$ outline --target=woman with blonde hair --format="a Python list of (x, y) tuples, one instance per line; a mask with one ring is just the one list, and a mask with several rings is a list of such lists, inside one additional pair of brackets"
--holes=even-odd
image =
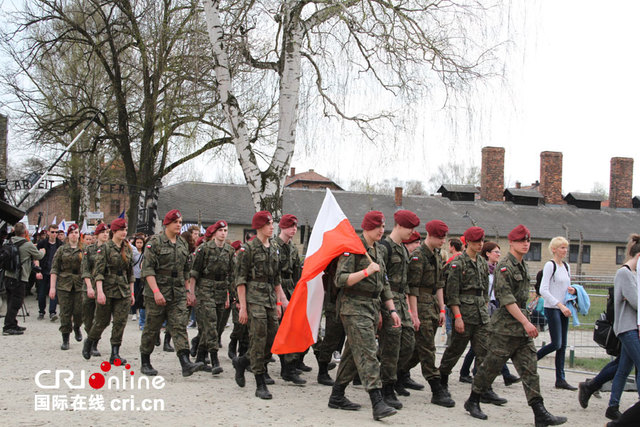
[(551, 342), (537, 351), (537, 360), (555, 351), (556, 382), (555, 387), (560, 389), (575, 390), (578, 389), (566, 382), (564, 368), (568, 331), (568, 324), (571, 312), (564, 304), (567, 291), (574, 295), (576, 291), (571, 285), (570, 267), (564, 260), (569, 250), (569, 242), (563, 236), (553, 237), (549, 245), (549, 249), (553, 256), (553, 259), (544, 264), (540, 293), (544, 300), (544, 310), (548, 323)]

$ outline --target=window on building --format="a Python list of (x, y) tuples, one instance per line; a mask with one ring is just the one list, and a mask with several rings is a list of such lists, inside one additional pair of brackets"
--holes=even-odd
[(626, 255), (626, 247), (624, 246), (617, 246), (616, 249), (616, 264), (621, 265), (624, 263)]
[(302, 225), (301, 224), (298, 228), (298, 232), (300, 240), (300, 244), (304, 244), (305, 242), (305, 240), (306, 226)]
[(529, 252), (524, 256), (524, 260), (527, 261), (541, 261), (542, 244), (538, 242), (531, 242)]
[[(578, 257), (579, 245), (575, 244), (571, 244), (569, 248), (569, 263), (577, 263)], [(584, 264), (590, 264), (590, 245), (583, 245), (582, 262)]]
[(119, 199), (111, 199), (110, 204), (110, 214), (113, 215), (120, 215), (121, 212), (120, 201)]

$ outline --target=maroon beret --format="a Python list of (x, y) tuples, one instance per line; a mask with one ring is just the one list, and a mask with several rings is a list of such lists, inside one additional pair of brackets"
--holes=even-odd
[(402, 243), (407, 244), (415, 242), (420, 240), (421, 236), (420, 235), (417, 231), (413, 231), (410, 237), (402, 242)]
[(442, 238), (446, 236), (449, 230), (447, 224), (440, 220), (432, 220), (427, 223), (425, 227), (428, 234), (434, 237), (438, 238)]
[(242, 245), (242, 242), (239, 240), (237, 240), (230, 244), (236, 251), (239, 250)]
[(282, 229), (290, 228), (291, 227), (298, 224), (298, 220), (296, 216), (289, 214), (285, 214), (287, 215), (283, 215), (278, 226)]
[(254, 215), (252, 221), (252, 228), (256, 230), (260, 229), (261, 228), (267, 224), (268, 222), (272, 220), (272, 216), (270, 212), (265, 210), (266, 211), (260, 211), (255, 214)]
[(111, 222), (110, 228), (112, 232), (115, 232), (128, 227), (125, 219), (123, 218), (118, 218)]
[(461, 236), (460, 239), (461, 243), (466, 246), (466, 238), (463, 236)]
[(528, 228), (521, 224), (517, 226), (508, 234), (508, 240), (511, 241), (520, 241), (528, 239), (530, 239), (531, 234)]
[(68, 235), (73, 231), (79, 229), (79, 226), (76, 224), (74, 223), (70, 225), (69, 226), (67, 229), (67, 235)]
[(465, 231), (463, 236), (465, 239), (467, 243), (472, 242), (476, 242), (484, 239), (485, 233), (484, 235), (484, 230), (480, 227), (475, 226), (469, 228)]
[(168, 212), (165, 216), (163, 221), (163, 225), (168, 225), (180, 218), (182, 217), (181, 213), (176, 209), (173, 209)]
[(205, 240), (205, 236), (200, 236), (196, 242), (196, 247), (200, 246), (204, 241)]
[(372, 230), (378, 227), (384, 223), (385, 218), (382, 212), (378, 211), (369, 211), (364, 217), (360, 227), (364, 230)]
[(395, 222), (399, 225), (406, 228), (414, 228), (420, 225), (420, 221), (417, 215), (411, 211), (407, 210), (400, 210), (394, 213), (394, 218)]
[(214, 224), (210, 226), (206, 229), (205, 236), (208, 240), (219, 228), (227, 227), (228, 225), (225, 220), (221, 220), (219, 221), (218, 221)]
[(108, 229), (108, 228), (107, 224), (103, 223), (101, 223), (97, 225), (94, 231), (94, 235), (97, 235)]

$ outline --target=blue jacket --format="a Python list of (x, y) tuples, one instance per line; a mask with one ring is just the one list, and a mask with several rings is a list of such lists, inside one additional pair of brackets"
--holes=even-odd
[(590, 299), (584, 287), (580, 285), (576, 285), (572, 284), (571, 286), (575, 288), (576, 292), (575, 296), (567, 291), (565, 295), (565, 304), (572, 314), (572, 322), (573, 326), (579, 326), (578, 313), (583, 315), (587, 315), (589, 311), (590, 305)]

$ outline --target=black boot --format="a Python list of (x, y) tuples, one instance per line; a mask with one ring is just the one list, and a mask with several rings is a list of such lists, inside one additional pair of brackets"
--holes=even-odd
[(264, 374), (255, 374), (256, 383), (256, 387), (255, 396), (260, 398), (266, 400), (272, 399), (272, 395), (269, 391), (265, 382)]
[(401, 374), (399, 372), (398, 377), (398, 378), (402, 378), (402, 382), (404, 386), (404, 387), (415, 390), (422, 390), (424, 389), (424, 385), (416, 382), (410, 377), (410, 373), (409, 372), (405, 372)]
[(395, 409), (402, 409), (403, 405), (398, 399), (394, 391), (392, 382), (387, 384), (383, 384), (382, 393), (384, 402), (388, 405)]
[(303, 372), (311, 372), (312, 370), (312, 368), (311, 367), (304, 364), (304, 354), (301, 354), (299, 359), (295, 362), (295, 367), (299, 370)]
[(358, 410), (362, 407), (360, 404), (354, 403), (345, 397), (345, 393), (346, 385), (333, 384), (332, 391), (328, 404), (329, 408), (337, 409), (350, 410)]
[(228, 353), (227, 353), (229, 358), (232, 360), (237, 356), (236, 347), (237, 349), (237, 340), (233, 338), (231, 338), (229, 344)]
[(210, 354), (211, 366), (212, 364), (211, 369), (212, 375), (217, 375), (223, 372), (223, 368), (220, 365), (218, 358), (218, 352), (216, 351), (211, 351)]
[(480, 407), (480, 394), (472, 391), (468, 399), (464, 404), (464, 408), (469, 412), (471, 416), (478, 419), (485, 420), (488, 418), (486, 414), (483, 413)]
[(84, 342), (83, 345), (82, 354), (85, 359), (88, 360), (91, 358), (92, 354), (91, 350), (94, 344), (94, 341), (93, 341), (87, 337)]
[(606, 410), (605, 414), (606, 418), (610, 419), (611, 420), (616, 420), (621, 417), (621, 413), (619, 410), (619, 405), (615, 405), (613, 406), (609, 406)]
[(331, 386), (335, 385), (333, 380), (330, 376), (328, 372), (328, 363), (326, 362), (318, 362), (319, 370), (317, 377), (317, 381), (318, 383), (324, 385)]
[(449, 375), (442, 375), (441, 373), (440, 379), (440, 383), (443, 389), (447, 396), (451, 397), (451, 395), (448, 388), (448, 381)]
[(157, 336), (156, 334), (156, 339), (155, 346), (157, 347), (161, 345), (160, 332), (158, 332)]
[(110, 357), (109, 362), (113, 364), (116, 359), (119, 359), (122, 365), (126, 364), (127, 361), (119, 355), (119, 351), (120, 345), (112, 345), (112, 348)]
[(182, 371), (182, 376), (185, 377), (191, 376), (195, 372), (203, 370), (203, 364), (199, 362), (197, 363), (192, 363), (189, 358), (189, 350), (185, 349), (178, 352), (178, 357), (181, 365)]
[(409, 373), (407, 372), (398, 371), (397, 376), (397, 380), (395, 384), (394, 383), (394, 388), (396, 392), (399, 396), (410, 396), (410, 392), (405, 388), (404, 383), (405, 378), (409, 376)]
[(362, 385), (361, 379), (360, 378), (358, 374), (357, 373), (353, 380), (353, 385), (356, 386)]
[(589, 400), (591, 396), (596, 390), (592, 384), (593, 380), (587, 380), (587, 381), (579, 383), (578, 388), (578, 398), (581, 408), (587, 408)]
[(167, 332), (166, 331), (164, 338), (163, 351), (168, 352), (173, 352), (176, 350), (171, 346), (170, 342), (171, 338), (171, 334)]
[(62, 339), (61, 350), (68, 350), (69, 348), (69, 341), (70, 333), (62, 333)]
[(281, 357), (281, 378), (286, 381), (292, 382), (296, 385), (302, 385), (306, 384), (306, 380), (302, 379), (296, 371), (295, 368), (295, 362), (286, 362), (284, 357)]
[(506, 386), (509, 386), (513, 384), (517, 383), (521, 381), (521, 378), (514, 375), (510, 373), (503, 375), (504, 382)]
[(191, 357), (196, 357), (198, 351), (199, 343), (199, 333), (198, 335), (193, 338), (192, 337), (191, 344), (190, 353)]
[(149, 376), (156, 376), (159, 372), (153, 368), (150, 361), (150, 354), (141, 354), (141, 363), (142, 361), (141, 370), (142, 374)]
[(502, 405), (506, 403), (507, 403), (507, 399), (499, 397), (491, 388), (489, 390), (485, 392), (481, 395), (480, 399), (482, 403), (490, 403), (496, 405)]
[(76, 327), (75, 329), (74, 327), (74, 337), (77, 342), (82, 342), (83, 337), (81, 332), (80, 327)]
[(239, 387), (244, 387), (246, 383), (244, 375), (246, 369), (249, 365), (249, 360), (245, 355), (233, 359), (232, 363), (235, 370), (235, 381)]
[(373, 417), (376, 421), (386, 417), (397, 414), (397, 412), (395, 409), (387, 405), (384, 400), (382, 393), (380, 389), (374, 389), (369, 391), (370, 398), (372, 403)]
[(428, 380), (432, 392), (432, 396), (431, 403), (441, 406), (449, 408), (455, 406), (455, 402), (450, 396), (446, 394), (438, 378), (433, 378), (435, 379)]
[(268, 364), (265, 364), (264, 366), (265, 370), (264, 374), (265, 384), (268, 385), (273, 385), (275, 384), (275, 380), (273, 380), (270, 376), (268, 372)]
[(248, 349), (248, 343), (240, 341), (238, 343), (238, 357), (245, 355)]
[(92, 343), (90, 352), (91, 356), (98, 357), (102, 356), (100, 355), (102, 354), (98, 351), (97, 346), (99, 341), (93, 341)]
[(567, 421), (566, 417), (559, 416), (555, 416), (549, 413), (546, 409), (543, 404), (543, 400), (541, 398), (531, 405), (535, 418), (535, 423), (536, 427), (540, 427), (563, 424)]
[(197, 352), (197, 356), (195, 360), (196, 363), (200, 363), (204, 364), (202, 370), (206, 372), (211, 372), (212, 370), (211, 366), (207, 365), (205, 358), (206, 360), (207, 351), (204, 349), (198, 349)]

